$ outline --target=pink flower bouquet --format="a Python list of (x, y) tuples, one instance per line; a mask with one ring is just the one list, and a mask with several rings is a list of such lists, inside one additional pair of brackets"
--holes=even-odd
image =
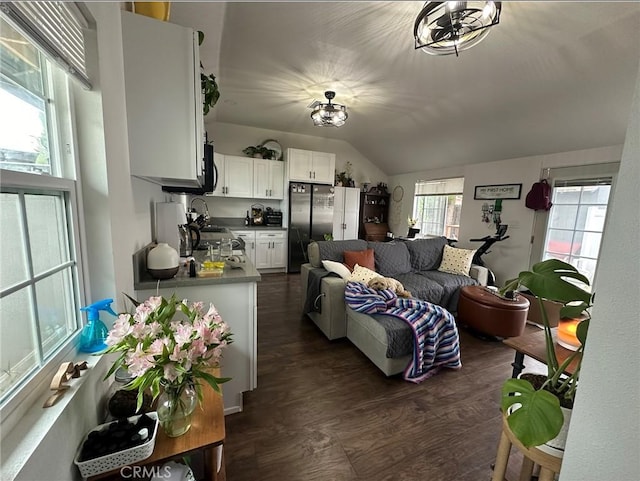
[(195, 388), (199, 399), (202, 399), (201, 386), (197, 380), (202, 379), (216, 391), (220, 392), (219, 384), (229, 381), (231, 378), (217, 378), (209, 372), (211, 368), (219, 366), (224, 348), (232, 342), (231, 333), (212, 303), (205, 313), (203, 302), (195, 302), (189, 305), (187, 300), (178, 301), (174, 295), (169, 300), (159, 296), (150, 298), (137, 306), (134, 314), (121, 314), (115, 322), (107, 337), (108, 353), (121, 353), (107, 374), (106, 379), (120, 367), (126, 368), (135, 378), (125, 388), (138, 390), (137, 409), (142, 405), (144, 391), (150, 388), (154, 401), (160, 393), (161, 387), (167, 390), (181, 392), (186, 386)]

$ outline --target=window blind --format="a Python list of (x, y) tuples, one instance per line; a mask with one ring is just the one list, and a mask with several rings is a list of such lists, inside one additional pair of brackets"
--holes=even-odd
[(415, 195), (440, 195), (463, 194), (464, 178), (451, 178), (449, 179), (445, 179), (430, 181), (420, 181), (416, 183), (415, 190)]
[(604, 185), (612, 185), (612, 177), (606, 177), (604, 178), (581, 179), (565, 180), (558, 180), (554, 181), (554, 187), (582, 187)]
[(89, 28), (90, 23), (75, 2), (22, 2), (0, 2), (0, 10), (11, 23), (24, 35), (37, 45), (46, 55), (65, 69), (67, 73), (81, 82), (89, 90), (91, 86), (86, 70), (84, 40), (83, 30)]

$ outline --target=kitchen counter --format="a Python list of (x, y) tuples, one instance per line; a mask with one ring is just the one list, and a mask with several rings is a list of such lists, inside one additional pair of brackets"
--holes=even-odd
[(219, 227), (223, 227), (228, 229), (232, 231), (242, 230), (263, 231), (287, 231), (287, 227), (283, 225), (284, 226), (272, 226), (256, 225), (252, 225), (244, 226), (244, 218), (221, 217), (217, 218), (211, 218), (211, 224)]
[(233, 231), (241, 230), (262, 231), (287, 231), (287, 227), (275, 226), (243, 226), (239, 227), (235, 226), (234, 227), (230, 226), (224, 226)]
[[(225, 266), (222, 277), (197, 277), (193, 278), (188, 276), (188, 267), (182, 267), (174, 278), (159, 281), (151, 276), (146, 269), (146, 259), (148, 251), (156, 245), (151, 244), (136, 252), (133, 257), (134, 277), (134, 288), (136, 291), (160, 288), (160, 289), (197, 286), (253, 282), (257, 282), (261, 280), (260, 274), (248, 259), (246, 265), (240, 268), (234, 269), (228, 266)], [(199, 266), (206, 256), (206, 251), (195, 251), (194, 256)]]
[[(287, 231), (287, 228), (282, 226), (262, 226), (252, 225), (248, 226), (240, 225), (233, 225), (215, 224), (214, 228), (219, 229), (224, 228), (231, 232), (239, 230), (264, 231)], [(207, 227), (204, 227), (200, 232), (210, 232), (212, 231), (207, 231)], [(225, 234), (223, 233), (219, 233), (220, 235)], [(213, 231), (217, 234), (218, 232)]]
[[(223, 399), (225, 415), (242, 411), (244, 392), (257, 388), (257, 283), (262, 278), (250, 261), (243, 268), (235, 269), (225, 266), (222, 277), (189, 278), (186, 269), (179, 271), (180, 275), (171, 279), (158, 281), (152, 278), (146, 270), (146, 253), (156, 244), (151, 244), (133, 254), (135, 298), (143, 300), (156, 295), (167, 297), (174, 295), (179, 299), (187, 299), (192, 302), (201, 301), (206, 306), (212, 303), (229, 327), (233, 335), (233, 342), (225, 351), (221, 374), (232, 379), (223, 386), (224, 394)], [(204, 260), (206, 251), (196, 251), (195, 258), (200, 261)]]

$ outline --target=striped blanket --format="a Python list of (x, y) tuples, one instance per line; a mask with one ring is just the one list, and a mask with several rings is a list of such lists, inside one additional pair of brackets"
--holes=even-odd
[(419, 383), (434, 375), (443, 367), (457, 369), (461, 367), (458, 332), (453, 315), (443, 308), (434, 304), (418, 299), (398, 298), (393, 290), (375, 290), (357, 282), (348, 282), (345, 288), (345, 299), (348, 306), (358, 312), (369, 314), (384, 314), (398, 318), (406, 322), (413, 332), (414, 338), (414, 347), (412, 359), (403, 373), (404, 380)]

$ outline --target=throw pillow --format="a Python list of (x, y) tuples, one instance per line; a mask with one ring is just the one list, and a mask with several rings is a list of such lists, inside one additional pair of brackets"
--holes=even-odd
[(421, 271), (436, 270), (441, 263), (444, 247), (447, 243), (447, 238), (442, 236), (433, 238), (417, 239), (406, 243), (408, 249), (410, 254), (412, 268), (416, 271)]
[(322, 263), (323, 267), (328, 271), (336, 274), (345, 280), (349, 278), (352, 272), (343, 264), (338, 262), (323, 260)]
[(463, 275), (469, 277), (470, 269), (473, 257), (476, 251), (467, 249), (456, 248), (446, 245), (445, 244), (443, 254), (442, 261), (438, 269), (439, 271), (454, 274)]
[(347, 281), (352, 282), (358, 282), (366, 284), (372, 279), (376, 277), (380, 277), (380, 275), (374, 271), (356, 264), (353, 271), (347, 280)]
[(411, 272), (411, 262), (410, 255), (405, 242), (397, 242), (369, 242), (367, 246), (374, 251), (375, 269), (382, 275), (386, 277), (395, 277), (401, 274), (405, 274)]
[(356, 264), (369, 269), (375, 270), (375, 262), (374, 253), (373, 249), (368, 249), (361, 251), (343, 251), (344, 260), (344, 264), (350, 269), (354, 269)]

